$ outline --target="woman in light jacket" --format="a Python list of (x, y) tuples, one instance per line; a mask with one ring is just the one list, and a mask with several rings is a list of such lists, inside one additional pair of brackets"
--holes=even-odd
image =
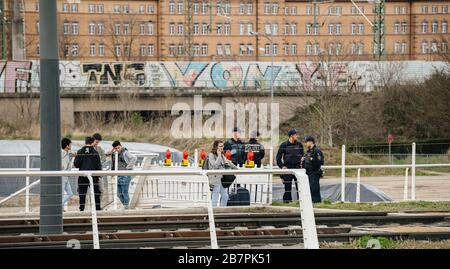
[[(212, 149), (208, 156), (207, 169), (210, 170), (221, 170), (229, 168), (236, 169), (238, 168), (229, 160), (227, 160), (224, 154), (224, 145), (223, 141), (218, 140), (214, 141)], [(212, 196), (212, 206), (217, 207), (220, 194), (220, 206), (223, 207), (227, 206), (228, 198), (228, 188), (223, 188), (221, 180), (223, 175), (208, 175), (210, 185), (213, 187)]]

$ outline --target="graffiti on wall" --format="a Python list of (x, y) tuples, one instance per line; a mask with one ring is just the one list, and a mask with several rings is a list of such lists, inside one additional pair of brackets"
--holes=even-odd
[[(179, 87), (183, 88), (190, 87), (215, 88), (223, 90), (233, 88), (252, 88), (267, 89), (272, 86), (281, 87), (300, 87), (307, 90), (312, 90), (317, 86), (344, 87), (352, 91), (369, 90), (380, 84), (382, 79), (374, 75), (377, 68), (383, 67), (389, 70), (389, 64), (394, 62), (373, 62), (369, 61), (330, 63), (304, 62), (276, 62), (272, 65), (268, 62), (101, 62), (60, 61), (60, 85), (66, 90), (92, 89), (94, 87), (137, 87), (148, 88), (157, 87), (168, 88)], [(31, 89), (39, 89), (39, 61), (0, 61), (0, 92), (14, 93)], [(439, 62), (411, 61), (409, 62), (397, 62), (402, 64), (405, 75), (400, 78), (406, 80), (428, 77), (437, 68), (443, 67), (445, 63)]]
[(31, 70), (32, 66), (32, 61), (0, 61), (0, 92), (15, 93), (15, 92), (26, 91), (30, 85), (32, 74)]

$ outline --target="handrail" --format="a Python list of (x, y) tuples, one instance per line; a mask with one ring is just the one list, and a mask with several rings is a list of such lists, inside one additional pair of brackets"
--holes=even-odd
[[(135, 176), (142, 175), (151, 175), (155, 176), (160, 175), (193, 175), (202, 176), (206, 183), (209, 184), (208, 175), (228, 175), (251, 174), (290, 174), (295, 176), (301, 187), (297, 190), (299, 199), (299, 206), (300, 210), (304, 242), (305, 248), (312, 249), (318, 249), (319, 247), (315, 220), (310, 190), (309, 181), (304, 169), (248, 169), (226, 170), (176, 169), (161, 169), (159, 170), (148, 170), (134, 171), (130, 170), (96, 171), (11, 171), (0, 171), (0, 177), (17, 176), (55, 177), (64, 176), (83, 176), (88, 177), (91, 185), (91, 196), (94, 200), (93, 180), (92, 177), (97, 176), (120, 176), (131, 175)], [(208, 203), (208, 214), (210, 229), (211, 248), (218, 248), (214, 219), (211, 199), (207, 199)], [(100, 248), (95, 206), (93, 206), (92, 215), (93, 234), (94, 248)], [(208, 198), (211, 194), (210, 189), (206, 188)], [(178, 180), (176, 177), (174, 180)], [(301, 193), (299, 189), (302, 189)]]

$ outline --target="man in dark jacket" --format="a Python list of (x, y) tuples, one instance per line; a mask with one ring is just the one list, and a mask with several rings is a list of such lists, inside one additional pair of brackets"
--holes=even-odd
[(254, 162), (256, 167), (261, 167), (261, 161), (264, 157), (265, 155), (265, 151), (264, 146), (260, 143), (259, 143), (257, 139), (259, 136), (259, 132), (253, 130), (250, 134), (250, 138), (248, 142), (245, 145), (245, 160), (247, 160), (247, 155), (250, 149), (253, 151), (254, 155)]
[(315, 139), (311, 136), (306, 136), (305, 140), (307, 151), (305, 155), (302, 159), (302, 165), (305, 169), (309, 179), (311, 194), (313, 203), (321, 203), (320, 185), (319, 181), (322, 174), (321, 166), (324, 164), (324, 156), (322, 152), (315, 144)]
[[(279, 147), (276, 157), (277, 164), (280, 168), (285, 169), (297, 169), (301, 168), (301, 160), (303, 156), (303, 146), (298, 140), (298, 131), (295, 129), (291, 129), (288, 133), (288, 140), (282, 143)], [(291, 192), (292, 188), (292, 180), (294, 180), (298, 192), (298, 185), (297, 180), (294, 175), (283, 175), (281, 176), (285, 188), (285, 192), (283, 196), (283, 202), (288, 203), (292, 201), (292, 196)]]
[[(85, 145), (77, 153), (77, 155), (74, 161), (74, 166), (81, 171), (103, 170), (102, 169), (99, 153), (94, 149), (93, 144), (95, 139), (91, 137), (86, 137), (85, 141)], [(78, 188), (80, 204), (79, 210), (84, 212), (86, 195), (89, 185), (89, 179), (86, 177), (81, 177), (81, 175), (78, 179)], [(93, 177), (93, 179), (95, 198), (96, 210), (101, 210), (100, 203), (101, 193), (99, 187), (99, 177)]]
[(245, 145), (240, 139), (240, 131), (236, 126), (233, 130), (233, 137), (225, 142), (224, 145), (224, 152), (225, 152), (230, 149), (231, 153), (231, 162), (237, 166), (241, 166), (244, 164), (245, 158)]

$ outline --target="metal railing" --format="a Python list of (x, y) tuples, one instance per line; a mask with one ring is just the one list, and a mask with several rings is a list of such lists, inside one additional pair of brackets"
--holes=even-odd
[[(119, 171), (0, 171), (0, 177), (16, 176), (23, 177), (31, 177), (29, 176), (39, 177), (83, 176), (89, 178), (91, 203), (92, 232), (94, 245), (95, 250), (101, 247), (100, 246), (97, 217), (95, 202), (95, 197), (93, 181), (93, 176), (135, 176), (156, 175), (173, 176), (186, 175), (201, 176), (205, 183), (209, 184), (208, 175), (226, 175), (273, 174), (283, 175), (287, 174), (294, 175), (297, 179), (300, 186), (298, 190), (299, 206), (301, 216), (304, 246), (306, 249), (318, 249), (319, 247), (315, 220), (308, 177), (303, 169), (272, 169), (238, 170), (204, 170), (194, 169), (190, 170), (174, 169), (158, 170), (129, 171), (125, 170)], [(217, 249), (218, 245), (214, 219), (213, 209), (211, 199), (207, 199), (207, 206), (210, 232), (211, 248)], [(205, 188), (207, 197), (211, 197), (211, 192), (209, 188)]]

